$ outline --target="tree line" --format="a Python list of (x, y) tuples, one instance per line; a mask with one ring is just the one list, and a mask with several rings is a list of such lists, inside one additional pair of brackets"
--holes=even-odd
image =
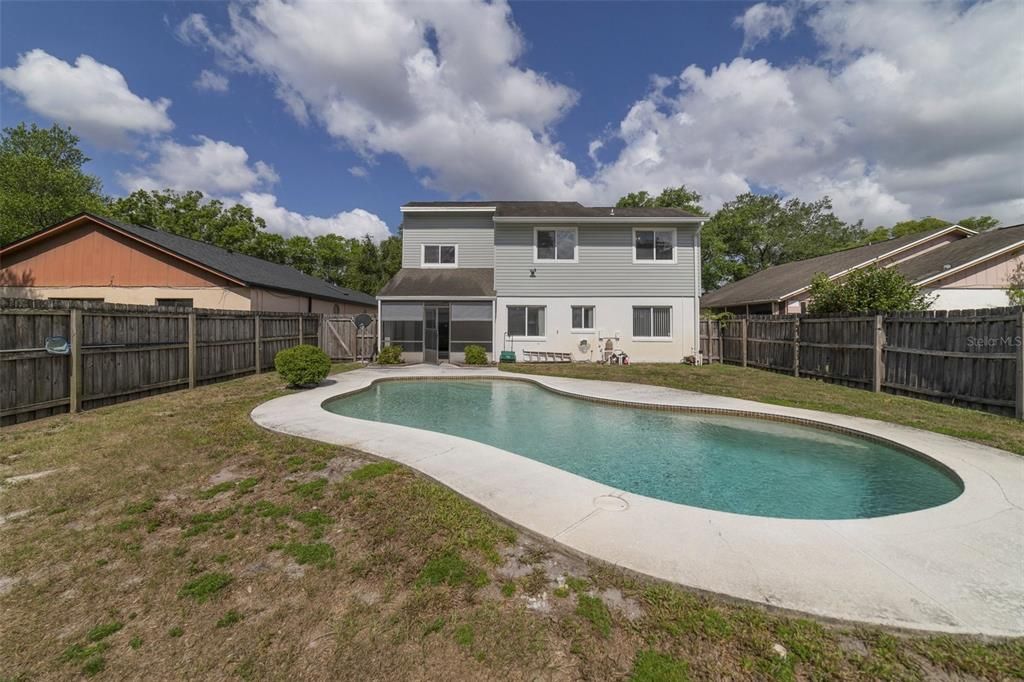
[[(701, 231), (702, 285), (706, 292), (773, 266), (828, 254), (840, 250), (948, 226), (954, 223), (939, 218), (931, 217), (899, 222), (889, 227), (881, 226), (868, 230), (861, 221), (846, 223), (833, 214), (831, 201), (827, 196), (812, 202), (803, 202), (796, 198), (784, 199), (776, 194), (765, 195), (745, 193), (726, 203), (706, 221)], [(664, 189), (657, 197), (646, 192), (631, 193), (619, 200), (618, 207), (673, 207), (704, 215), (700, 193), (683, 186)], [(962, 218), (957, 224), (979, 231), (995, 228), (1000, 222), (990, 215)]]
[(268, 230), (265, 221), (249, 207), (239, 204), (229, 205), (196, 191), (136, 191), (125, 197), (105, 197), (100, 180), (82, 170), (90, 159), (78, 148), (79, 140), (70, 129), (55, 125), (48, 129), (22, 124), (4, 129), (0, 141), (0, 244), (6, 244), (82, 212), (91, 212), (119, 221), (152, 227), (276, 263), (288, 265), (319, 279), (373, 295), (401, 268), (401, 237), (396, 235), (377, 243), (367, 237), (356, 239), (329, 233), (312, 238), (301, 236), (286, 237)]
[[(145, 225), (274, 262), (290, 265), (309, 275), (373, 295), (401, 268), (401, 235), (375, 243), (369, 237), (354, 239), (333, 235), (286, 237), (268, 230), (265, 221), (250, 208), (239, 204), (229, 206), (198, 191), (140, 190), (119, 198), (104, 196), (100, 180), (82, 170), (89, 160), (78, 146), (79, 141), (70, 128), (20, 125), (4, 129), (0, 142), (0, 244), (6, 244), (85, 210), (126, 222)], [(772, 266), (951, 224), (944, 219), (929, 217), (868, 229), (861, 222), (846, 223), (834, 215), (829, 197), (810, 202), (768, 194), (745, 193), (728, 202), (710, 216), (702, 231), (702, 286), (707, 292)], [(644, 191), (627, 194), (618, 201), (618, 207), (673, 207), (704, 215), (700, 193), (681, 185), (667, 188), (656, 196)], [(959, 219), (958, 224), (980, 231), (999, 225), (990, 215)]]

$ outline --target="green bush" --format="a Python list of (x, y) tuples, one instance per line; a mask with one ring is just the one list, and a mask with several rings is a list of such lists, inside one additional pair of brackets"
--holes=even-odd
[(327, 376), (330, 370), (330, 361), (327, 355), (317, 347), (303, 344), (277, 352), (275, 359), (275, 367), (280, 375), (287, 381), (289, 386), (301, 386), (317, 384)]
[(469, 345), (464, 348), (465, 359), (465, 363), (471, 365), (482, 365), (487, 364), (487, 358), (485, 349), (481, 346), (477, 345)]
[(402, 361), (401, 357), (402, 349), (400, 346), (388, 345), (381, 349), (378, 358), (378, 364), (400, 364)]

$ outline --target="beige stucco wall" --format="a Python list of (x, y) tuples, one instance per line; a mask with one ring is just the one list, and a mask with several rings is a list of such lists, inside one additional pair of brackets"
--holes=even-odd
[(273, 312), (309, 312), (325, 314), (356, 314), (363, 313), (376, 314), (376, 306), (365, 306), (314, 298), (310, 308), (310, 298), (306, 296), (291, 295), (286, 293), (263, 289), (252, 289), (252, 309)]
[(108, 303), (116, 303), (140, 305), (154, 305), (157, 298), (192, 298), (194, 307), (233, 310), (251, 310), (251, 304), (248, 289), (243, 287), (150, 287), (75, 286), (59, 287), (27, 287), (5, 286), (0, 288), (0, 296), (7, 297), (40, 299), (61, 298), (79, 298), (102, 299)]

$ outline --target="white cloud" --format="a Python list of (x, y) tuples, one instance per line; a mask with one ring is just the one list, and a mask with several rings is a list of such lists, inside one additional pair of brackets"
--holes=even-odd
[(369, 172), (367, 168), (363, 166), (353, 166), (348, 168), (348, 172), (353, 176), (359, 178), (365, 178), (369, 176)]
[(787, 5), (773, 5), (763, 2), (750, 6), (743, 14), (734, 20), (734, 26), (743, 30), (744, 34), (744, 39), (741, 51), (745, 52), (776, 35), (785, 36), (791, 32), (794, 26), (795, 12)]
[(735, 21), (744, 32), (744, 50), (807, 26), (818, 44), (817, 52), (785, 66), (741, 56), (711, 68), (681, 64), (678, 75), (649, 77), (650, 88), (612, 128), (584, 150), (597, 169), (586, 175), (569, 159), (557, 140), (557, 125), (579, 97), (573, 90), (523, 65), (524, 40), (505, 2), (421, 3), (325, 3), (314, 0), (259, 0), (230, 5), (230, 26), (214, 30), (201, 15), (193, 15), (178, 28), (182, 38), (215, 50), (222, 65), (268, 77), (285, 107), (302, 123), (318, 125), (368, 158), (389, 152), (401, 156), (423, 184), (454, 196), (575, 199), (595, 203), (611, 202), (626, 192), (684, 183), (704, 193), (709, 210), (751, 188), (795, 193), (807, 201), (828, 193), (842, 218), (876, 224), (930, 213), (954, 218), (987, 211), (1006, 221), (1019, 219), (1024, 205), (1024, 88), (1024, 60), (1017, 30), (1024, 18), (1024, 6), (1012, 0), (991, 0), (968, 4), (947, 0), (930, 3), (852, 2), (757, 4)]
[(0, 69), (0, 82), (20, 95), (29, 109), (38, 114), (73, 128), (76, 133), (102, 146), (128, 148), (131, 134), (151, 135), (170, 131), (174, 126), (166, 112), (172, 101), (163, 97), (153, 102), (132, 92), (121, 72), (86, 55), (79, 56), (73, 65), (49, 54), (40, 48), (20, 55), (16, 66)]
[(327, 234), (335, 234), (351, 238), (361, 238), (368, 234), (375, 242), (391, 236), (387, 226), (378, 216), (363, 209), (357, 209), (338, 213), (333, 216), (321, 217), (301, 214), (277, 205), (277, 196), (267, 193), (245, 192), (240, 197), (239, 202), (250, 207), (256, 214), (265, 219), (269, 230), (289, 235), (295, 235), (311, 237)]
[(144, 189), (165, 189), (188, 190), (195, 189), (211, 195), (235, 194), (271, 185), (278, 181), (278, 176), (272, 167), (260, 160), (250, 164), (248, 154), (243, 147), (197, 135), (195, 145), (185, 145), (169, 140), (164, 140), (157, 145), (154, 158), (146, 165), (131, 172), (118, 174), (121, 183), (127, 190)]
[(280, 180), (273, 168), (263, 161), (251, 161), (245, 148), (198, 135), (193, 145), (184, 145), (166, 139), (157, 145), (149, 162), (129, 173), (119, 173), (119, 181), (129, 192), (137, 189), (156, 190), (169, 188), (181, 191), (198, 190), (210, 198), (218, 198), (228, 204), (240, 203), (249, 207), (266, 221), (269, 230), (283, 234), (313, 237), (323, 234), (337, 234), (347, 237), (361, 238), (368, 234), (376, 241), (390, 236), (387, 225), (376, 215), (359, 208), (326, 217), (300, 214), (278, 205), (277, 196), (265, 190)]
[(999, 0), (966, 6), (959, 3), (830, 2), (811, 6), (803, 16), (823, 49), (820, 61), (783, 66), (740, 57), (709, 70), (690, 65), (668, 84), (661, 83), (635, 104), (619, 126), (618, 135), (626, 145), (616, 160), (601, 168), (595, 181), (611, 196), (639, 188), (653, 190), (682, 181), (708, 195), (710, 209), (749, 187), (770, 188), (809, 200), (829, 193), (839, 215), (849, 220), (864, 219), (869, 226), (921, 215), (942, 215), (954, 220), (973, 213), (991, 213), (1005, 221), (1018, 221), (1024, 211), (1024, 105), (1024, 61), (1017, 31), (1024, 6)]
[(265, 74), (274, 84), (279, 98), (300, 122), (314, 121), (367, 157), (388, 152), (400, 155), (426, 185), (457, 196), (472, 192), (505, 197), (564, 197), (588, 192), (588, 184), (551, 139), (551, 128), (575, 104), (577, 93), (518, 63), (525, 45), (505, 2), (421, 3), (327, 3), (311, 0), (284, 3), (276, 0), (231, 5), (229, 30), (218, 35), (199, 14), (189, 18), (178, 28), (182, 39), (213, 48), (225, 62), (239, 69)]
[(203, 69), (198, 78), (194, 81), (193, 86), (199, 90), (204, 91), (210, 91), (223, 93), (228, 91), (229, 87), (229, 79), (224, 75), (209, 70)]

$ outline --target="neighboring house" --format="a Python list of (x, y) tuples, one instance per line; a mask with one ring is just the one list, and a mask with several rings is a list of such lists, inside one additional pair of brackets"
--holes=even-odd
[(127, 224), (90, 214), (81, 214), (0, 248), (0, 295), (7, 297), (86, 300), (146, 305), (172, 305), (238, 310), (359, 314), (375, 312), (376, 301), (371, 295), (335, 286), (291, 268), (155, 229)]
[(895, 266), (912, 282), (936, 298), (931, 307), (938, 310), (977, 309), (1008, 306), (1010, 302), (1007, 294), (1010, 279), (1017, 267), (1024, 262), (1024, 224), (986, 231), (971, 238), (954, 242), (943, 248), (900, 263)]
[(815, 274), (824, 273), (831, 279), (839, 279), (856, 270), (872, 266), (885, 267), (909, 263), (973, 237), (975, 232), (957, 225), (946, 227), (843, 250), (817, 257), (771, 267), (707, 293), (701, 297), (701, 307), (705, 309), (723, 310), (739, 314), (775, 314), (798, 313), (805, 311), (810, 297), (810, 286)]
[(403, 206), (403, 267), (379, 293), (381, 342), (402, 346), (407, 361), (461, 360), (466, 344), (482, 345), (493, 359), (504, 348), (514, 349), (522, 360), (524, 351), (558, 352), (577, 360), (599, 360), (608, 342), (637, 362), (676, 362), (696, 354), (700, 267), (699, 227), (706, 218), (670, 208), (592, 208), (573, 202), (411, 202)]

